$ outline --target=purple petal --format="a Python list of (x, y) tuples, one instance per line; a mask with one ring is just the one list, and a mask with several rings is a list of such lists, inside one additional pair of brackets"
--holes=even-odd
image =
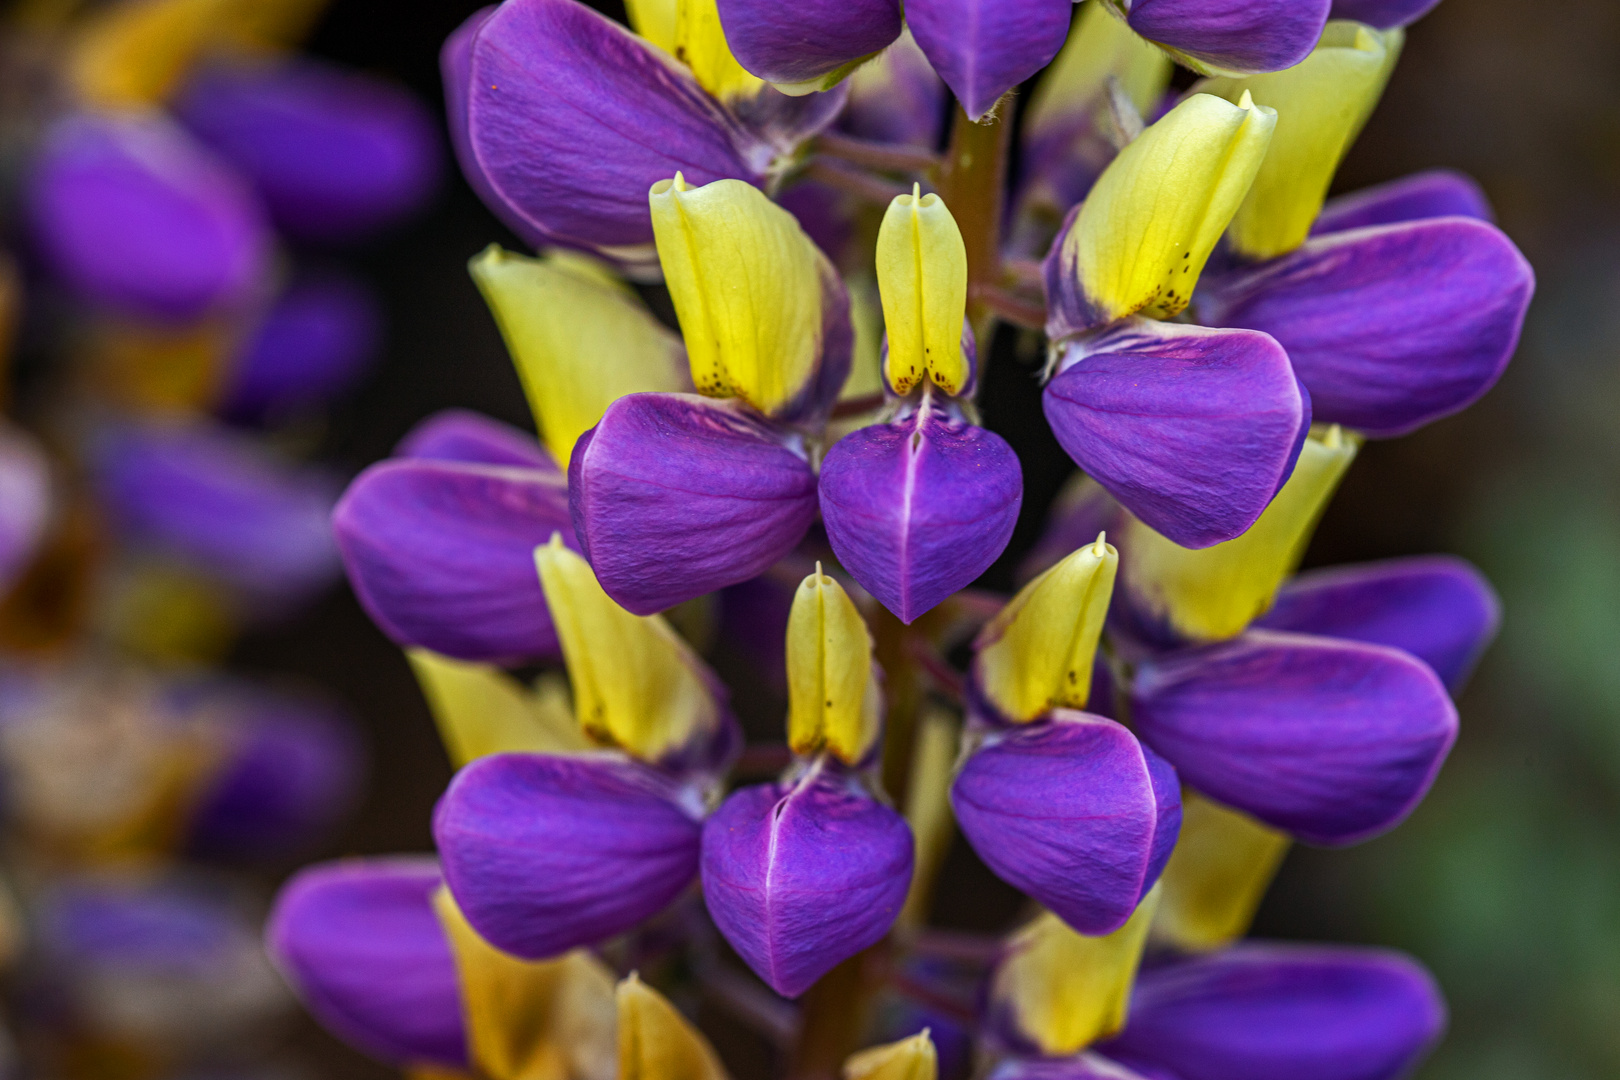
[(766, 165), (761, 144), (695, 82), (690, 73), (653, 46), (575, 0), (507, 0), (481, 25), (472, 44), (467, 130), (476, 161), (505, 217), (512, 216), (525, 225), (524, 235), (589, 249), (649, 246), (653, 238), (647, 192), (654, 183), (682, 171), (692, 187), (729, 177), (759, 183)]
[[(1140, 1074), (1090, 1052), (1083, 1052), (1077, 1056), (1061, 1058), (1006, 1058), (990, 1072), (988, 1080), (1160, 1080), (1160, 1073)], [(1162, 1080), (1177, 1080), (1165, 1074)]]
[(806, 83), (831, 74), (848, 63), (881, 50), (896, 39), (901, 30), (901, 15), (896, 0), (840, 0), (785, 4), (777, 0), (717, 0), (719, 13), (727, 44), (743, 68), (769, 82), (781, 84)]
[(848, 106), (839, 121), (839, 128), (848, 134), (873, 141), (915, 146), (932, 150), (940, 144), (946, 109), (945, 86), (910, 34), (903, 35), (880, 56), (857, 70), (849, 80)]
[(1139, 977), (1127, 1028), (1101, 1050), (1139, 1068), (1163, 1069), (1181, 1080), (1393, 1080), (1407, 1075), (1439, 1037), (1446, 1024), (1446, 1007), (1432, 978), (1419, 964), (1401, 954), (1365, 948), (1242, 943), (1214, 955), (1146, 971)]
[(1458, 714), (1432, 669), (1406, 652), (1386, 647), (1271, 631), (1257, 631), (1217, 645), (1175, 653), (1140, 666), (1132, 695), (1132, 714), (1141, 737), (1174, 765), (1185, 782), (1211, 797), (1311, 843), (1337, 845), (1359, 842), (1395, 826), (1422, 800), (1456, 738)]
[(1343, 232), (1314, 238), (1294, 253), (1212, 283), (1210, 302), (1199, 307), (1206, 323), (1246, 327), (1270, 333), (1287, 351), (1298, 376), (1310, 392), (1316, 420), (1349, 426), (1374, 436), (1397, 436), (1466, 407), (1492, 387), (1512, 356), (1534, 286), (1533, 271), (1514, 245), (1495, 227), (1475, 220), (1445, 218)]
[(1043, 392), (1043, 408), (1055, 436), (1074, 461), (1146, 524), (1182, 546), (1200, 548), (1234, 538), (1252, 526), (1290, 474), (1311, 421), (1311, 408), (1280, 345), (1264, 333), (1218, 331), (1196, 326), (1138, 319), (1066, 345), (1062, 370)]
[(426, 418), (413, 427), (396, 447), (396, 455), (404, 458), (505, 466), (539, 470), (560, 474), (558, 466), (534, 436), (495, 419), (464, 409), (445, 409)]
[(51, 506), (49, 463), (32, 438), (7, 425), (0, 424), (0, 590), (4, 590), (24, 570), (44, 534)]
[(1464, 174), (1444, 169), (1437, 169), (1410, 175), (1401, 179), (1359, 190), (1328, 201), (1311, 230), (1314, 236), (1374, 226), (1443, 217), (1466, 217), (1489, 222), (1495, 220), (1489, 202), (1477, 184)]
[[(839, 117), (848, 99), (849, 89), (847, 82), (843, 82), (830, 90), (797, 96), (784, 94), (770, 86), (763, 87), (751, 96), (745, 96), (730, 104), (735, 116), (755, 143), (748, 156), (750, 161), (769, 164), (774, 156), (785, 160), (794, 157), (800, 143), (831, 126)], [(772, 150), (759, 149), (760, 140)]]
[(1000, 435), (966, 423), (960, 416), (929, 402), (908, 418), (856, 430), (829, 449), (821, 471), (820, 504), (830, 543), (843, 566), (886, 607), (908, 624), (978, 578), (1000, 555), (1011, 536), (1022, 500), (1022, 472), (1016, 455)]
[(964, 834), (996, 875), (1029, 894), (1082, 934), (1107, 934), (1125, 924), (1162, 869), (1180, 828), (1180, 795), (1174, 771), (1123, 726), (1099, 716), (1057, 709), (1048, 720), (995, 733), (963, 764), (952, 787), (951, 802)]
[(567, 485), (576, 532), (604, 590), (626, 610), (646, 616), (707, 592), (754, 577), (795, 547), (815, 518), (816, 479), (794, 436), (767, 425), (738, 405), (686, 394), (643, 393), (624, 396), (610, 406), (599, 423), (575, 444)]
[(680, 789), (665, 774), (613, 755), (562, 757), (533, 754), (501, 754), (477, 760), (459, 771), (435, 811), (433, 829), (450, 889), (470, 924), (493, 945), (524, 958), (548, 957), (622, 933), (666, 907), (698, 874), (701, 827), (696, 811), (686, 805)]
[(84, 877), (49, 889), (40, 897), (36, 913), (38, 944), (51, 966), (71, 968), (81, 973), (98, 970), (193, 979), (206, 978), (241, 961), (242, 953), (259, 951), (251, 925), (227, 895), (183, 878), (154, 878)]
[(434, 119), (410, 91), (379, 78), (306, 59), (209, 68), (193, 80), (175, 108), (183, 121), (197, 136), (251, 179), (263, 196), (277, 224), (297, 239), (350, 242), (374, 233), (421, 209), (437, 187), (442, 169), (440, 143)]
[(1352, 20), (1368, 24), (1380, 30), (1409, 25), (1424, 16), (1438, 4), (1439, 0), (1333, 0), (1331, 18)]
[(797, 997), (835, 965), (883, 938), (904, 904), (912, 873), (913, 841), (905, 819), (858, 788), (856, 780), (818, 769), (791, 785), (768, 784), (745, 788), (733, 794), (703, 827), (702, 876), (705, 900), (717, 927), (757, 975), (785, 997)]
[(784, 575), (769, 572), (749, 580), (726, 588), (720, 592), (720, 633), (726, 649), (743, 659), (748, 671), (785, 700), (787, 693), (787, 669), (783, 645), (796, 589), (794, 582)]
[(255, 690), (243, 691), (219, 703), (227, 713), (222, 760), (198, 794), (190, 818), (189, 848), (194, 853), (219, 857), (258, 858), (286, 856), (309, 846), (353, 803), (363, 771), (363, 753), (350, 718), (322, 703)]
[(176, 552), (257, 597), (284, 600), (303, 597), (335, 580), (339, 566), (329, 520), (334, 485), (324, 472), (298, 468), (278, 458), (247, 436), (199, 424), (185, 427), (129, 426), (106, 433), (93, 450), (93, 467), (102, 496), (122, 527), (134, 536)]
[(1002, 95), (1050, 64), (1066, 40), (1074, 5), (1072, 0), (909, 0), (905, 6), (906, 21), (915, 40), (971, 119), (977, 121), (993, 109)]
[(1500, 626), (1500, 601), (1481, 573), (1466, 561), (1445, 556), (1427, 556), (1332, 568), (1303, 573), (1283, 587), (1270, 611), (1254, 623), (1257, 627), (1347, 639), (1403, 649), (1427, 663), (1454, 694), (1460, 688)]
[(190, 320), (214, 308), (240, 303), (259, 287), (268, 271), (272, 239), (259, 202), (241, 179), (176, 126), (148, 115), (77, 115), (60, 122), (48, 134), (28, 182), (27, 209), (36, 246), (51, 270), (71, 289), (91, 301), (164, 319)]
[(1277, 71), (1301, 63), (1317, 45), (1328, 18), (1331, 0), (1132, 0), (1127, 21), (1136, 32), (1151, 41), (1172, 48), (1199, 63), (1225, 72), (1246, 73)]
[(518, 661), (559, 655), (557, 640), (534, 564), (533, 550), (559, 532), (573, 545), (565, 484), (554, 471), (421, 460), (395, 460), (373, 465), (355, 479), (333, 513), (333, 524), (352, 586), (365, 609), (393, 641), (465, 660)]
[(258, 421), (324, 405), (355, 385), (375, 359), (383, 330), (383, 316), (379, 302), (371, 290), (353, 278), (329, 273), (300, 280), (281, 295), (234, 361), (221, 400), (223, 414), (237, 421)]
[(266, 939), (270, 954), (311, 1013), (330, 1031), (369, 1054), (392, 1064), (436, 1064), (456, 1069), (467, 1068), (467, 1056), (459, 987), (453, 954), (430, 901), (440, 882), (438, 867), (429, 857), (352, 859), (305, 868), (282, 887), (266, 925)]

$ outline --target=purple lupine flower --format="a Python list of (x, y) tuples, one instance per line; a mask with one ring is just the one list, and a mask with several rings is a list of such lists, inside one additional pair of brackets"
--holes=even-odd
[(157, 116), (79, 114), (58, 122), (49, 132), (27, 180), (27, 214), (35, 246), (52, 273), (71, 290), (92, 303), (165, 320), (189, 320), (209, 312), (242, 304), (263, 287), (273, 243), (262, 207), (248, 183), (181, 129)]
[(233, 361), (220, 398), (222, 415), (236, 422), (261, 422), (323, 405), (353, 387), (374, 361), (382, 332), (382, 315), (377, 298), (358, 280), (329, 272), (298, 279), (277, 299)]
[(436, 189), (442, 169), (440, 142), (428, 111), (406, 90), (375, 77), (307, 59), (209, 67), (194, 77), (176, 105), (178, 116), (194, 133), (255, 184), (277, 225), (298, 240), (348, 242), (376, 233), (421, 208)]
[(462, 660), (520, 660), (559, 656), (556, 635), (534, 568), (533, 549), (559, 531), (567, 543), (574, 543), (565, 481), (542, 447), (530, 437), (497, 422), (463, 411), (432, 416), (407, 435), (400, 447), (403, 456), (369, 467), (353, 482), (333, 511), (333, 526), (349, 577), (360, 601), (384, 632), (401, 645), (424, 647)]
[(431, 901), (441, 882), (438, 866), (430, 857), (352, 859), (305, 868), (281, 889), (264, 931), (270, 956), (305, 1005), (323, 1025), (354, 1046), (381, 1060), (405, 1066), (464, 1069), (468, 1063), (465, 1027), (454, 955)]
[(329, 522), (336, 484), (323, 470), (297, 466), (274, 456), (248, 437), (198, 422), (186, 425), (130, 424), (105, 432), (90, 449), (97, 486), (114, 516), (135, 540), (175, 553), (235, 586), (255, 602), (281, 607), (301, 601), (334, 581), (340, 568)]

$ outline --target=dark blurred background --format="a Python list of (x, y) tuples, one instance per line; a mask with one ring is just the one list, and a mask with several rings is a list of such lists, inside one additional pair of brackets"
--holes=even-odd
[[(1383, 103), (1339, 175), (1343, 191), (1437, 165), (1463, 169), (1484, 184), (1504, 228), (1535, 265), (1540, 285), (1518, 356), (1499, 386), (1471, 410), (1401, 440), (1367, 445), (1323, 523), (1306, 563), (1316, 565), (1436, 551), (1460, 554), (1478, 563), (1503, 594), (1506, 627), (1460, 703), (1464, 734), (1430, 797), (1396, 833), (1348, 851), (1294, 850), (1262, 910), (1257, 934), (1376, 943), (1412, 951), (1435, 971), (1453, 1008), (1452, 1033), (1421, 1074), (1424, 1080), (1620, 1076), (1620, 439), (1620, 3), (1592, 0), (1538, 6), (1519, 0), (1447, 0), (1415, 28)], [(466, 406), (526, 427), (532, 423), (495, 328), (465, 271), (465, 261), (493, 239), (518, 247), (455, 176), (426, 215), (363, 252), (359, 264), (385, 296), (390, 320), (386, 359), (371, 382), (333, 413), (322, 456), (353, 472), (384, 455), (416, 420), (444, 406)], [(324, 855), (428, 850), (430, 810), (450, 771), (404, 659), (343, 591), (330, 596), (295, 623), (244, 640), (235, 659), (245, 669), (306, 676), (334, 690), (364, 719), (373, 754), (373, 781), (364, 805)], [(336, 0), (311, 41), (312, 51), (402, 80), (431, 102), (439, 99), (437, 48), (477, 3), (471, 0), (405, 7), (382, 0)], [(982, 398), (987, 424), (1010, 438), (1025, 464), (1026, 512), (1008, 554), (984, 582), (1001, 588), (1039, 529), (1048, 501), (1071, 467), (1040, 421), (1036, 374), (999, 341)], [(939, 921), (977, 929), (1000, 929), (1016, 910), (1016, 900), (959, 845), (947, 870)], [(308, 1026), (297, 1038), (336, 1077), (388, 1075)], [(596, 5), (622, 18), (615, 0)]]

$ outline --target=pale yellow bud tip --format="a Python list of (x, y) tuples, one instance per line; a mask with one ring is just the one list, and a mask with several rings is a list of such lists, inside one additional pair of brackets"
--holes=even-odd
[(961, 231), (943, 200), (936, 194), (923, 195), (915, 182), (912, 194), (896, 196), (886, 212), (879, 232), (876, 254), (877, 274), (890, 350), (885, 373), (894, 393), (905, 395), (927, 376), (949, 395), (963, 391), (972, 377), (969, 364), (961, 346), (967, 298), (967, 256)]
[(881, 697), (875, 675), (870, 634), (856, 606), (836, 580), (823, 574), (819, 561), (813, 574), (805, 578), (794, 595), (786, 637), (789, 696), (788, 737), (794, 752), (807, 756), (824, 749), (848, 764), (856, 764), (866, 757), (878, 737), (881, 721)]

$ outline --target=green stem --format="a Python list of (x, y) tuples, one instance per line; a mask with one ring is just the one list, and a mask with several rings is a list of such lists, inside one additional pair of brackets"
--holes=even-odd
[(957, 107), (949, 147), (936, 175), (936, 186), (961, 230), (967, 252), (969, 291), (968, 318), (983, 351), (989, 348), (987, 337), (995, 315), (976, 294), (1001, 285), (1001, 229), (1012, 124), (999, 116), (1005, 106), (998, 106), (984, 123), (974, 123)]

